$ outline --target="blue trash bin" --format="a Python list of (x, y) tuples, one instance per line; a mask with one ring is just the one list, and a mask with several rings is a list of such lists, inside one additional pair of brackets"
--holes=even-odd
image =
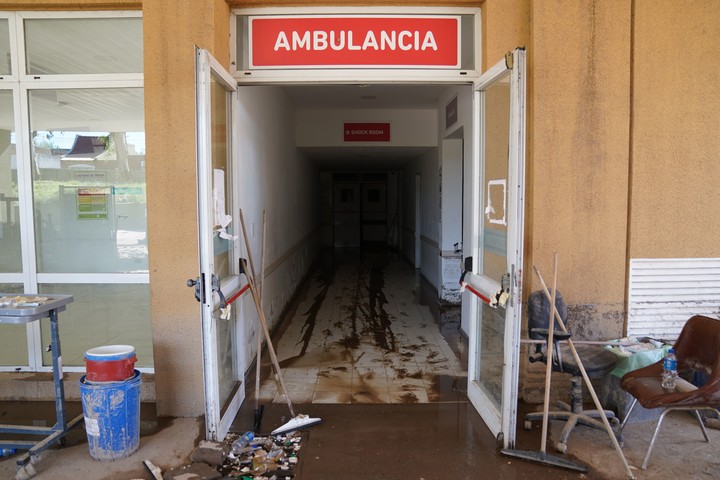
[(101, 383), (87, 381), (85, 375), (80, 378), (80, 389), (85, 425), (91, 458), (101, 461), (112, 461), (128, 457), (136, 451), (139, 445), (140, 401), (141, 371), (135, 370), (134, 376), (125, 381)]

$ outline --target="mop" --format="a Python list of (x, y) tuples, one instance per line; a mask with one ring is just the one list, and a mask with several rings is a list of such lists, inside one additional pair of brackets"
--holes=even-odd
[(543, 416), (540, 451), (526, 451), (511, 449), (502, 449), (501, 453), (505, 455), (578, 471), (585, 473), (588, 471), (587, 467), (556, 456), (548, 455), (546, 450), (547, 440), (547, 434), (549, 419), (549, 409), (550, 389), (552, 369), (554, 326), (555, 322), (553, 321), (556, 311), (555, 299), (556, 295), (557, 271), (557, 254), (555, 254), (554, 263), (554, 273), (552, 293), (550, 303), (551, 307), (547, 345), (547, 357), (549, 360), (546, 364), (545, 391), (543, 409)]

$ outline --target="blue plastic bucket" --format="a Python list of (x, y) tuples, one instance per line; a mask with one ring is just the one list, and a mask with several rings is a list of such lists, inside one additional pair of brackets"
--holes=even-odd
[(80, 380), (80, 389), (85, 425), (91, 458), (101, 461), (111, 461), (128, 457), (136, 451), (139, 445), (140, 401), (141, 371), (135, 370), (133, 377), (125, 381), (99, 384), (86, 381), (86, 377), (82, 376)]

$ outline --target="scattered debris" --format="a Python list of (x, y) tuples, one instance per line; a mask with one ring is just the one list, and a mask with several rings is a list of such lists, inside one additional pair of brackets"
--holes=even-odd
[(150, 460), (146, 459), (143, 462), (147, 468), (153, 476), (154, 480), (163, 480), (162, 476), (162, 472), (160, 468), (153, 464)]
[(222, 475), (214, 468), (204, 463), (194, 463), (185, 465), (166, 471), (163, 476), (163, 480), (216, 480), (222, 478)]
[(211, 466), (218, 466), (224, 463), (227, 456), (230, 451), (230, 447), (224, 443), (203, 440), (199, 444), (193, 451), (190, 458), (193, 463), (205, 463)]
[[(298, 453), (301, 448), (301, 436), (299, 432), (294, 431), (287, 434), (281, 435), (256, 436), (248, 445), (242, 448), (232, 449), (227, 456), (225, 463), (218, 467), (218, 471), (222, 474), (223, 478), (232, 478), (246, 480), (277, 480), (293, 478), (295, 474), (295, 469), (299, 460)], [(228, 434), (225, 441), (226, 447), (231, 445), (242, 435), (234, 434)]]

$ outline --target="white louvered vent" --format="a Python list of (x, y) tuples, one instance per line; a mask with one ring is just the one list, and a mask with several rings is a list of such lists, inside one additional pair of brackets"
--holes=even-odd
[(631, 259), (630, 266), (628, 308), (628, 336), (650, 336), (655, 338), (676, 339), (685, 323), (693, 315), (699, 314), (720, 319), (720, 258), (684, 258), (682, 259)]

